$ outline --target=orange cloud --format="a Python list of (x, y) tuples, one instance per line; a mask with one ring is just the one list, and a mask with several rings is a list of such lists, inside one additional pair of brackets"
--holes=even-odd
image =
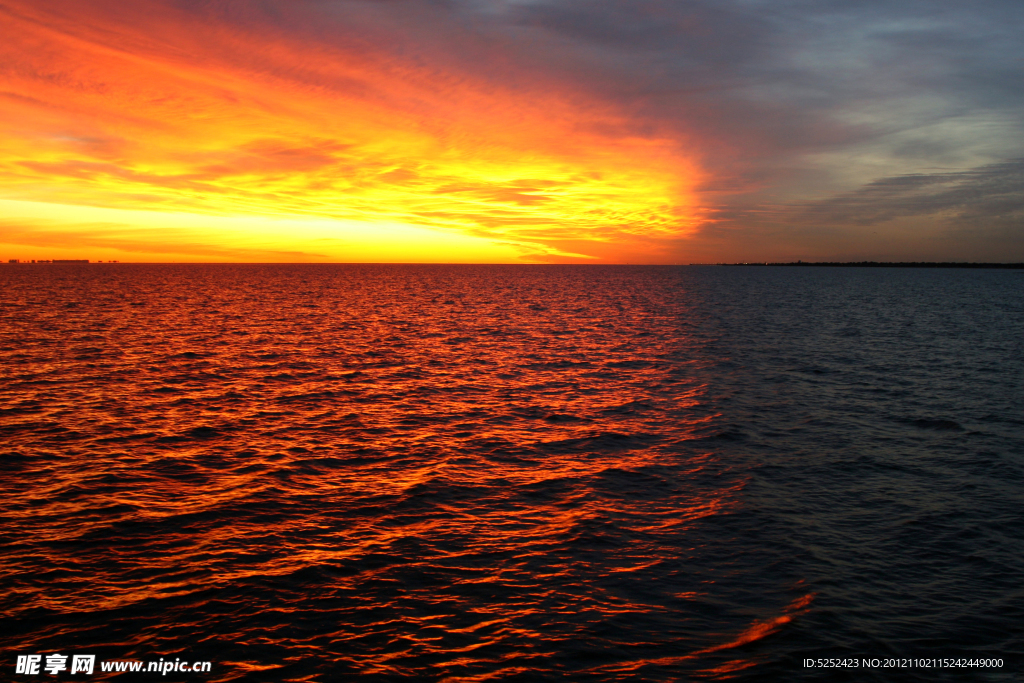
[[(137, 213), (164, 214), (344, 222), (377, 234), (384, 255), (402, 235), (386, 226), (413, 226), (501, 247), (501, 259), (556, 260), (576, 254), (607, 258), (610, 244), (629, 243), (642, 255), (644, 242), (686, 235), (701, 213), (690, 192), (701, 176), (670, 136), (632, 133), (627, 115), (562, 83), (512, 71), (508, 82), (498, 82), (442, 59), (425, 61), (423, 53), (403, 54), (400, 33), (390, 45), (358, 32), (362, 15), (354, 14), (351, 27), (333, 17), (332, 32), (291, 32), (270, 26), (262, 15), (233, 17), (193, 14), (158, 3), (21, 2), (1, 4), (0, 91), (0, 198), (33, 203), (38, 221), (64, 221), (67, 211), (48, 211), (49, 205), (78, 205), (130, 211), (143, 229), (148, 221)], [(297, 242), (294, 230), (269, 238), (268, 252), (323, 253)], [(310, 5), (298, 3), (282, 10), (283, 21), (311, 26)], [(235, 249), (235, 244), (213, 244), (210, 249)], [(343, 251), (323, 257), (346, 260)], [(500, 45), (488, 53), (500, 61)]]

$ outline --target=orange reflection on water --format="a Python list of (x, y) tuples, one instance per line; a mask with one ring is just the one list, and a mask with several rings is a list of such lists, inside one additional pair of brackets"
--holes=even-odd
[[(319, 660), (324, 670), (471, 681), (550, 667), (552, 658), (569, 657), (563, 671), (587, 666), (573, 654), (582, 648), (613, 649), (623, 672), (660, 659), (632, 656), (702, 647), (702, 632), (687, 630), (686, 610), (714, 604), (725, 569), (716, 566), (721, 521), (742, 512), (743, 489), (750, 476), (706, 439), (721, 417), (697, 368), (700, 351), (681, 328), (687, 309), (678, 304), (675, 316), (660, 314), (650, 287), (623, 283), (615, 270), (591, 287), (563, 280), (557, 268), (495, 269), (301, 267), (290, 269), (132, 266), (76, 288), (50, 280), (40, 299), (72, 304), (44, 312), (49, 338), (30, 348), (41, 357), (62, 353), (63, 364), (41, 364), (30, 381), (3, 391), (22, 391), (30, 400), (19, 437), (37, 456), (16, 461), (24, 476), (4, 483), (31, 492), (12, 533), (33, 539), (0, 560), (0, 569), (19, 578), (20, 611), (47, 610), (67, 637), (96, 638), (71, 621), (84, 603), (101, 615), (118, 614), (158, 645), (185, 629), (232, 642), (231, 662), (253, 662), (247, 648), (264, 647), (278, 661)], [(777, 620), (706, 650), (705, 655), (762, 637), (784, 622)], [(699, 654), (667, 662), (705, 665)], [(26, 576), (23, 567), (45, 567), (42, 578)], [(14, 490), (4, 505), (24, 505)], [(674, 286), (662, 301), (680, 300)]]

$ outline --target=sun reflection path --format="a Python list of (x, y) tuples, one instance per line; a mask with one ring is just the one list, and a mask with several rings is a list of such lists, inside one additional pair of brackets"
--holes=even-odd
[[(750, 624), (748, 595), (755, 591), (767, 606), (785, 604), (793, 594), (773, 577), (759, 578), (761, 557), (736, 542), (730, 530), (743, 516), (749, 466), (721, 454), (722, 415), (702, 368), (711, 363), (697, 335), (679, 269), (490, 266), (132, 265), (108, 271), (84, 266), (75, 280), (46, 278), (11, 293), (14, 300), (50, 302), (30, 315), (8, 315), (7, 352), (23, 370), (4, 390), (24, 411), (13, 426), (29, 455), (11, 455), (19, 475), (4, 481), (11, 537), (24, 538), (0, 564), (21, 592), (7, 615), (28, 622), (43, 609), (61, 626), (62, 647), (101, 643), (169, 653), (193, 633), (226, 661), (286, 665), (312, 675), (452, 678), (520, 671), (588, 673), (598, 655), (599, 674), (705, 669), (736, 659), (805, 608), (796, 602), (780, 616)], [(30, 646), (56, 636), (32, 626)], [(75, 621), (84, 603), (93, 611), (94, 622)]]

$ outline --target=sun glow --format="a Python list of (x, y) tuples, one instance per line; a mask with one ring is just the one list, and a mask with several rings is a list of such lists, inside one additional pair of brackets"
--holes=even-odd
[[(46, 235), (76, 236), (82, 249), (96, 248), (86, 237), (120, 250), (108, 231), (95, 233), (98, 222), (134, 232), (132, 252), (157, 261), (194, 255), (199, 259), (294, 260), (287, 253), (311, 260), (531, 261), (587, 256), (581, 245), (685, 235), (699, 212), (688, 191), (700, 174), (670, 137), (632, 132), (628, 117), (561, 84), (541, 81), (499, 83), (395, 56), (367, 41), (295, 42), (265, 27), (229, 28), (149, 4), (147, 14), (125, 17), (68, 3), (52, 15), (15, 2), (5, 7), (3, 113), (0, 119), (0, 197), (18, 201), (20, 210), (7, 214), (0, 243), (28, 245), (51, 241)], [(94, 207), (123, 213), (100, 218), (67, 207)]]

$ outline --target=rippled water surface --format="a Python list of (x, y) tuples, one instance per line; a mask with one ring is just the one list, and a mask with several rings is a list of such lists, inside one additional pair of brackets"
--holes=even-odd
[[(102, 659), (212, 660), (212, 674), (162, 675), (161, 680), (347, 681), (1020, 680), (1024, 656), (1024, 272), (1010, 271), (820, 268), (523, 266), (0, 265), (0, 473), (2, 641), (6, 679), (18, 653), (90, 652)], [(805, 657), (1002, 657), (1002, 669), (820, 672), (803, 667)]]

